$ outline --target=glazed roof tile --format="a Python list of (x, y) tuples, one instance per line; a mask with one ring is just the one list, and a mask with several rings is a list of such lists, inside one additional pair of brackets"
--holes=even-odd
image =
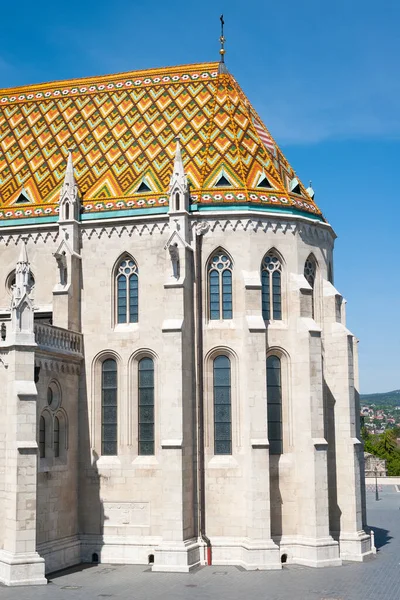
[[(231, 74), (218, 74), (218, 62), (132, 72), (75, 80), (54, 82), (11, 89), (0, 90), (0, 220), (55, 215), (58, 211), (58, 201), (67, 165), (68, 149), (72, 148), (75, 173), (85, 213), (96, 213), (104, 211), (168, 206), (168, 188), (173, 167), (177, 135), (181, 141), (183, 161), (190, 185), (192, 204), (209, 205), (223, 205), (251, 204), (294, 208), (303, 212), (321, 216), (319, 210), (301, 183), (299, 194), (290, 193), (290, 184), (295, 174), (267, 129)], [(230, 182), (230, 187), (217, 185), (222, 176)], [(272, 188), (260, 188), (258, 183), (266, 179)], [(30, 203), (20, 202), (22, 190)], [(149, 188), (149, 192), (138, 191), (142, 183)]]

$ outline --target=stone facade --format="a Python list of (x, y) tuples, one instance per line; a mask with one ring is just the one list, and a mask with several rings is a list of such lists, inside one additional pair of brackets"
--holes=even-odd
[[(328, 223), (309, 214), (257, 206), (208, 206), (206, 210), (191, 211), (190, 193), (178, 140), (170, 185), (168, 212), (135, 212), (113, 219), (81, 218), (79, 192), (70, 155), (60, 197), (58, 221), (7, 226), (0, 230), (0, 307), (2, 315), (0, 358), (1, 407), (5, 416), (0, 425), (0, 580), (10, 585), (46, 583), (45, 573), (83, 562), (151, 564), (154, 571), (186, 572), (200, 564), (240, 565), (247, 569), (279, 569), (283, 561), (316, 567), (341, 564), (342, 559), (360, 561), (373, 552), (366, 526), (363, 454), (358, 423), (357, 341), (346, 327), (345, 302), (332, 283), (334, 234)], [(140, 404), (143, 394), (141, 367), (145, 358), (152, 364), (152, 409)], [(131, 288), (129, 304), (121, 302), (127, 292), (120, 280), (122, 266), (134, 270), (138, 303)], [(270, 357), (280, 367), (273, 391), (267, 364)], [(278, 278), (262, 273), (266, 257), (279, 272)], [(225, 378), (217, 380), (217, 358), (224, 357)], [(276, 315), (265, 317), (273, 288)], [(154, 415), (150, 428), (143, 427), (142, 414)], [(213, 287), (212, 269), (219, 282), (218, 294)], [(132, 319), (120, 318), (120, 311), (130, 311)], [(105, 374), (105, 365), (112, 364), (112, 376)], [(226, 405), (217, 408), (218, 398)]]
[[(70, 268), (80, 269), (80, 301), (77, 307), (70, 301), (63, 303), (64, 323), (72, 322), (68, 311), (78, 311), (81, 333), (37, 321), (29, 344), (13, 339), (9, 321), (2, 347), (1, 377), (8, 396), (3, 395), (4, 409), (18, 428), (3, 425), (1, 498), (4, 538), (2, 542), (2, 580), (14, 584), (6, 554), (23, 559), (28, 548), (34, 563), (24, 563), (26, 570), (43, 568), (38, 555), (44, 557), (48, 572), (82, 561), (145, 563), (154, 560), (153, 570), (185, 571), (206, 560), (205, 545), (210, 543), (213, 564), (237, 564), (249, 569), (280, 568), (282, 553), (289, 561), (312, 566), (339, 565), (342, 559), (362, 560), (370, 551), (362, 489), (362, 448), (357, 428), (356, 341), (345, 325), (344, 311), (337, 312), (339, 294), (328, 280), (328, 266), (332, 261), (334, 235), (328, 225), (297, 217), (278, 218), (260, 213), (208, 213), (207, 219), (171, 212), (166, 216), (131, 220), (122, 224), (78, 223), (79, 259)], [(55, 308), (60, 298), (55, 254), (63, 234), (63, 223), (26, 233), (30, 267), (35, 278), (35, 308), (44, 312), (53, 304), (53, 321), (61, 320)], [(221, 353), (230, 357), (232, 368), (232, 454), (214, 455), (212, 360)], [(138, 456), (137, 364), (142, 356), (152, 356), (155, 364), (155, 455)], [(221, 247), (233, 261), (233, 318), (212, 321), (208, 317), (207, 267), (210, 255)], [(112, 356), (118, 364), (118, 454), (101, 457), (101, 363)], [(115, 266), (124, 253), (129, 253), (139, 266), (139, 322), (130, 324), (115, 324)], [(266, 386), (266, 358), (271, 352), (282, 357), (283, 454), (269, 456)], [(282, 259), (282, 320), (266, 322), (262, 319), (260, 267), (263, 257), (272, 247)], [(40, 417), (44, 417), (51, 433), (57, 413), (64, 432), (58, 457), (54, 457), (52, 433), (46, 434), (45, 458), (36, 457)], [(15, 260), (22, 233), (8, 230), (3, 236), (1, 276), (5, 280)], [(203, 377), (204, 431), (204, 475), (199, 474), (198, 381), (199, 360)], [(315, 313), (312, 319), (311, 288), (304, 276), (304, 264), (311, 252), (318, 264), (314, 292)], [(176, 242), (180, 273), (176, 279), (168, 246)], [(48, 405), (48, 389), (54, 381), (60, 396), (53, 407)], [(19, 520), (9, 514), (10, 506), (26, 504)], [(20, 581), (44, 582), (42, 575), (20, 575)], [(5, 310), (9, 301), (6, 290), (0, 301)], [(202, 357), (198, 357), (198, 335), (202, 335)], [(195, 317), (201, 307), (201, 324)], [(200, 533), (201, 516), (205, 527)]]

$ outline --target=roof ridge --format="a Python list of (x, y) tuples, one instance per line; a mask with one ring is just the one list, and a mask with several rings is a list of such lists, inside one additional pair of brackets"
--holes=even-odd
[(7, 93), (8, 95), (13, 92), (19, 93), (25, 90), (29, 90), (33, 89), (38, 90), (46, 89), (48, 87), (71, 85), (78, 83), (84, 84), (85, 83), (99, 82), (105, 80), (113, 80), (126, 77), (130, 78), (134, 76), (138, 77), (142, 74), (157, 74), (168, 71), (178, 73), (189, 69), (194, 70), (204, 69), (208, 67), (212, 69), (217, 69), (219, 64), (216, 60), (211, 62), (193, 63), (160, 67), (148, 69), (144, 69), (99, 75), (95, 75), (84, 77), (68, 79), (54, 80), (43, 82), (38, 82), (26, 85), (12, 87), (0, 88), (0, 94)]
[[(308, 201), (319, 210), (313, 199), (308, 194), (305, 187), (300, 178), (284, 155), (279, 145), (262, 119), (254, 107), (252, 103), (248, 101), (247, 97), (234, 77), (232, 76), (234, 83), (237, 88), (239, 93), (242, 97), (242, 100), (246, 101), (249, 105), (250, 112), (257, 118), (259, 122), (271, 139), (276, 149), (277, 156), (279, 153), (279, 158), (284, 160), (282, 162), (286, 163), (292, 173), (298, 180), (301, 188), (307, 200)], [(274, 163), (274, 167), (285, 190), (286, 188), (285, 183), (282, 179), (282, 177)], [(252, 128), (258, 139), (261, 139), (255, 128), (253, 123), (251, 123)], [(292, 200), (290, 191), (286, 189), (288, 196), (290, 197), (292, 205), (296, 204)], [(270, 159), (273, 159), (272, 154)]]

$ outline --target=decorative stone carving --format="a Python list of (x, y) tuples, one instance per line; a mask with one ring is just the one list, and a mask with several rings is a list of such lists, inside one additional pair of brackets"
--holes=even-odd
[(175, 244), (171, 244), (168, 248), (171, 260), (172, 266), (172, 274), (174, 278), (179, 279), (180, 275), (180, 263), (179, 252), (178, 243), (173, 243)]
[(200, 221), (195, 224), (196, 231), (196, 235), (200, 235), (199, 236), (206, 234), (209, 230), (210, 228), (210, 224), (206, 221)]

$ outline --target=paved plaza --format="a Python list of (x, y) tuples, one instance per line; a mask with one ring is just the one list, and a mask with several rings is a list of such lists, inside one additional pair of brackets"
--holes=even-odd
[(204, 567), (190, 574), (170, 574), (152, 573), (144, 566), (85, 565), (49, 576), (49, 585), (41, 587), (0, 588), (0, 600), (87, 600), (106, 598), (137, 600), (177, 600), (189, 598), (193, 600), (246, 600), (250, 599), (273, 600), (400, 600), (400, 494), (394, 486), (382, 486), (379, 503), (375, 499), (375, 495), (371, 490), (367, 492), (368, 521), (375, 531), (375, 539), (378, 550), (377, 556), (363, 564), (348, 563), (341, 567), (315, 569), (293, 565), (286, 565), (282, 571), (245, 571), (235, 567)]

